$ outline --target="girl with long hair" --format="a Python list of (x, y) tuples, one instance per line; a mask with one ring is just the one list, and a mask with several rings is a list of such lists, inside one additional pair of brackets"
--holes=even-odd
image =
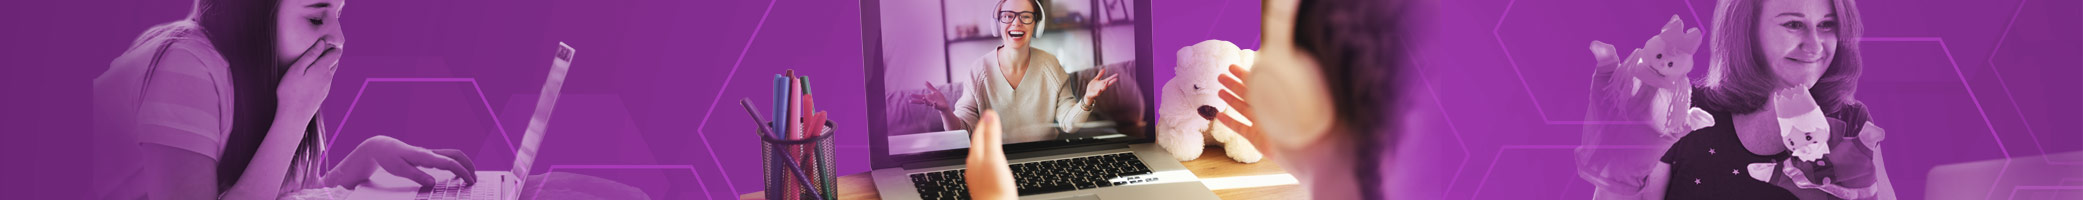
[(384, 136), (368, 138), (329, 171), (320, 172), (325, 148), (317, 113), (329, 90), (342, 53), (339, 14), (346, 0), (197, 0), (189, 18), (153, 27), (137, 38), (125, 53), (111, 62), (110, 68), (94, 80), (97, 127), (95, 131), (95, 189), (98, 199), (274, 199), (303, 188), (352, 187), (366, 181), (378, 167), (428, 186), (436, 180), (416, 167), (446, 169), (474, 184), (474, 167), (459, 149), (427, 150)]

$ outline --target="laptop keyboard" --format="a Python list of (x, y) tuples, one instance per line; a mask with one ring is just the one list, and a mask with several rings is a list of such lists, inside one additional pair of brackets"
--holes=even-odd
[(500, 194), (498, 186), (503, 184), (500, 182), (485, 182), (489, 180), (480, 180), (479, 184), (469, 185), (461, 178), (452, 178), (439, 181), (432, 187), (422, 188), (415, 198), (417, 200), (453, 200), (476, 199), (498, 199)]
[[(1121, 181), (1112, 179), (1128, 176), (1151, 174), (1151, 170), (1131, 153), (1111, 154), (1018, 163), (1009, 166), (1014, 175), (1018, 191), (1020, 196), (1104, 187), (1132, 183), (1141, 181)], [(923, 199), (931, 200), (948, 199), (970, 199), (964, 176), (964, 169), (909, 174), (912, 181)]]

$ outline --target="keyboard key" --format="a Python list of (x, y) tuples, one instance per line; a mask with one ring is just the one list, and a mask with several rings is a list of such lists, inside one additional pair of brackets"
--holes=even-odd
[[(1147, 174), (1151, 173), (1145, 165), (1131, 153), (1117, 153), (1100, 155), (1010, 164), (1008, 168), (1012, 170), (1015, 187), (1021, 195), (1040, 194), (1113, 186), (1117, 184), (1108, 180), (1125, 176)], [(916, 173), (908, 175), (923, 199), (969, 199), (965, 170), (952, 170)]]
[(1047, 186), (1034, 188), (1024, 189), (1018, 191), (1020, 196), (1032, 195), (1035, 194), (1044, 194), (1049, 193), (1069, 191), (1078, 189), (1072, 186), (1056, 185), (1054, 186)]

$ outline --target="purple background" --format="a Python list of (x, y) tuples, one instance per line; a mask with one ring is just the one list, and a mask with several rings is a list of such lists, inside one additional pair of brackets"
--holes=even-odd
[[(505, 169), (511, 159), (501, 129), (518, 141), (556, 41), (568, 42), (579, 51), (536, 171), (561, 170), (624, 181), (665, 199), (729, 199), (760, 188), (756, 140), (735, 99), (768, 97), (769, 76), (789, 68), (814, 77), (823, 104), (840, 126), (838, 168), (842, 175), (866, 171), (864, 96), (856, 87), (862, 80), (857, 0), (703, 1), (641, 0), (374, 1), (354, 0), (341, 18), (353, 42), (324, 112), (329, 126), (340, 129), (339, 145), (348, 145), (374, 134), (395, 135), (418, 146), (465, 149), (487, 170)], [(2076, 127), (2083, 102), (2083, 22), (2076, 1), (1862, 1), (1869, 37), (1908, 38), (1918, 41), (1866, 42), (1867, 72), (1859, 98), (1870, 104), (1878, 124), (1891, 131), (1889, 167), (1900, 195), (1914, 199), (1924, 193), (1924, 175), (1935, 165), (2083, 150), (2083, 136)], [(1426, 145), (1439, 159), (1401, 161), (1396, 165), (1440, 170), (1447, 199), (1581, 199), (1589, 194), (1589, 185), (1574, 176), (1569, 151), (1544, 148), (1576, 146), (1583, 108), (1591, 59), (1585, 47), (1593, 39), (1632, 49), (1672, 14), (1683, 16), (1691, 27), (1712, 16), (1712, 0), (1665, 1), (1633, 0), (1590, 2), (1524, 0), (1473, 0), (1436, 2), (1418, 47), (1420, 70), (1452, 132), (1428, 133), (1417, 141), (1451, 145)], [(144, 28), (184, 17), (190, 2), (184, 0), (109, 0), (101, 1), (10, 1), (0, 6), (5, 73), (0, 73), (0, 155), (5, 155), (0, 194), (26, 198), (83, 198), (85, 147), (90, 81)], [(1248, 49), (1258, 47), (1258, 2), (1242, 0), (1158, 0), (1151, 9), (1158, 83), (1170, 77), (1176, 49), (1206, 39), (1230, 40)], [(471, 78), (472, 83), (362, 82), (367, 78)], [(583, 165), (642, 165), (653, 169), (587, 169)]]
[[(2083, 109), (2073, 102), (2083, 102), (2083, 69), (2083, 32), (2079, 32), (2079, 4), (2074, 1), (2029, 1), (2021, 10), (2020, 1), (1860, 1), (1868, 38), (1935, 38), (1943, 41), (1869, 41), (1864, 44), (1866, 69), (1857, 98), (1868, 104), (1875, 122), (1891, 134), (1882, 144), (1887, 150), (1887, 163), (1899, 197), (1920, 200), (1926, 190), (1925, 175), (1936, 165), (2083, 150), (2083, 136), (2074, 125), (2083, 120), (2073, 113)], [(1481, 0), (1439, 2), (1428, 40), (1418, 61), (1427, 81), (1438, 88), (1439, 105), (1461, 135), (1465, 149), (1440, 149), (1450, 169), (1458, 169), (1444, 196), (1449, 199), (1582, 199), (1590, 197), (1590, 185), (1575, 176), (1571, 150), (1578, 143), (1582, 126), (1569, 123), (1583, 120), (1593, 58), (1587, 48), (1591, 40), (1601, 40), (1625, 49), (1638, 48), (1672, 15), (1682, 16), (1688, 26), (1708, 29), (1715, 0), (1615, 0), (1605, 1)], [(1704, 47), (1692, 76), (1701, 78), (1707, 72)], [(2014, 164), (2045, 161), (2019, 159)], [(1999, 200), (2008, 188), (1997, 188)], [(1961, 189), (1988, 185), (1960, 185)], [(2009, 25), (2015, 12), (2016, 25)]]

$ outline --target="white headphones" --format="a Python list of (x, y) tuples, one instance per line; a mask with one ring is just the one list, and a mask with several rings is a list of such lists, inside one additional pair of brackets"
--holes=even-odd
[[(1032, 38), (1038, 38), (1044, 30), (1047, 22), (1046, 7), (1038, 0), (1028, 0), (1035, 9), (1036, 21), (1034, 30), (1027, 34)], [(997, 11), (992, 11), (988, 20), (999, 26), (997, 30), (1002, 32), (1005, 24), (1008, 23), (998, 21)], [(1002, 7), (1004, 2), (1012, 0), (1000, 0), (997, 5), (992, 8), (995, 9)]]

